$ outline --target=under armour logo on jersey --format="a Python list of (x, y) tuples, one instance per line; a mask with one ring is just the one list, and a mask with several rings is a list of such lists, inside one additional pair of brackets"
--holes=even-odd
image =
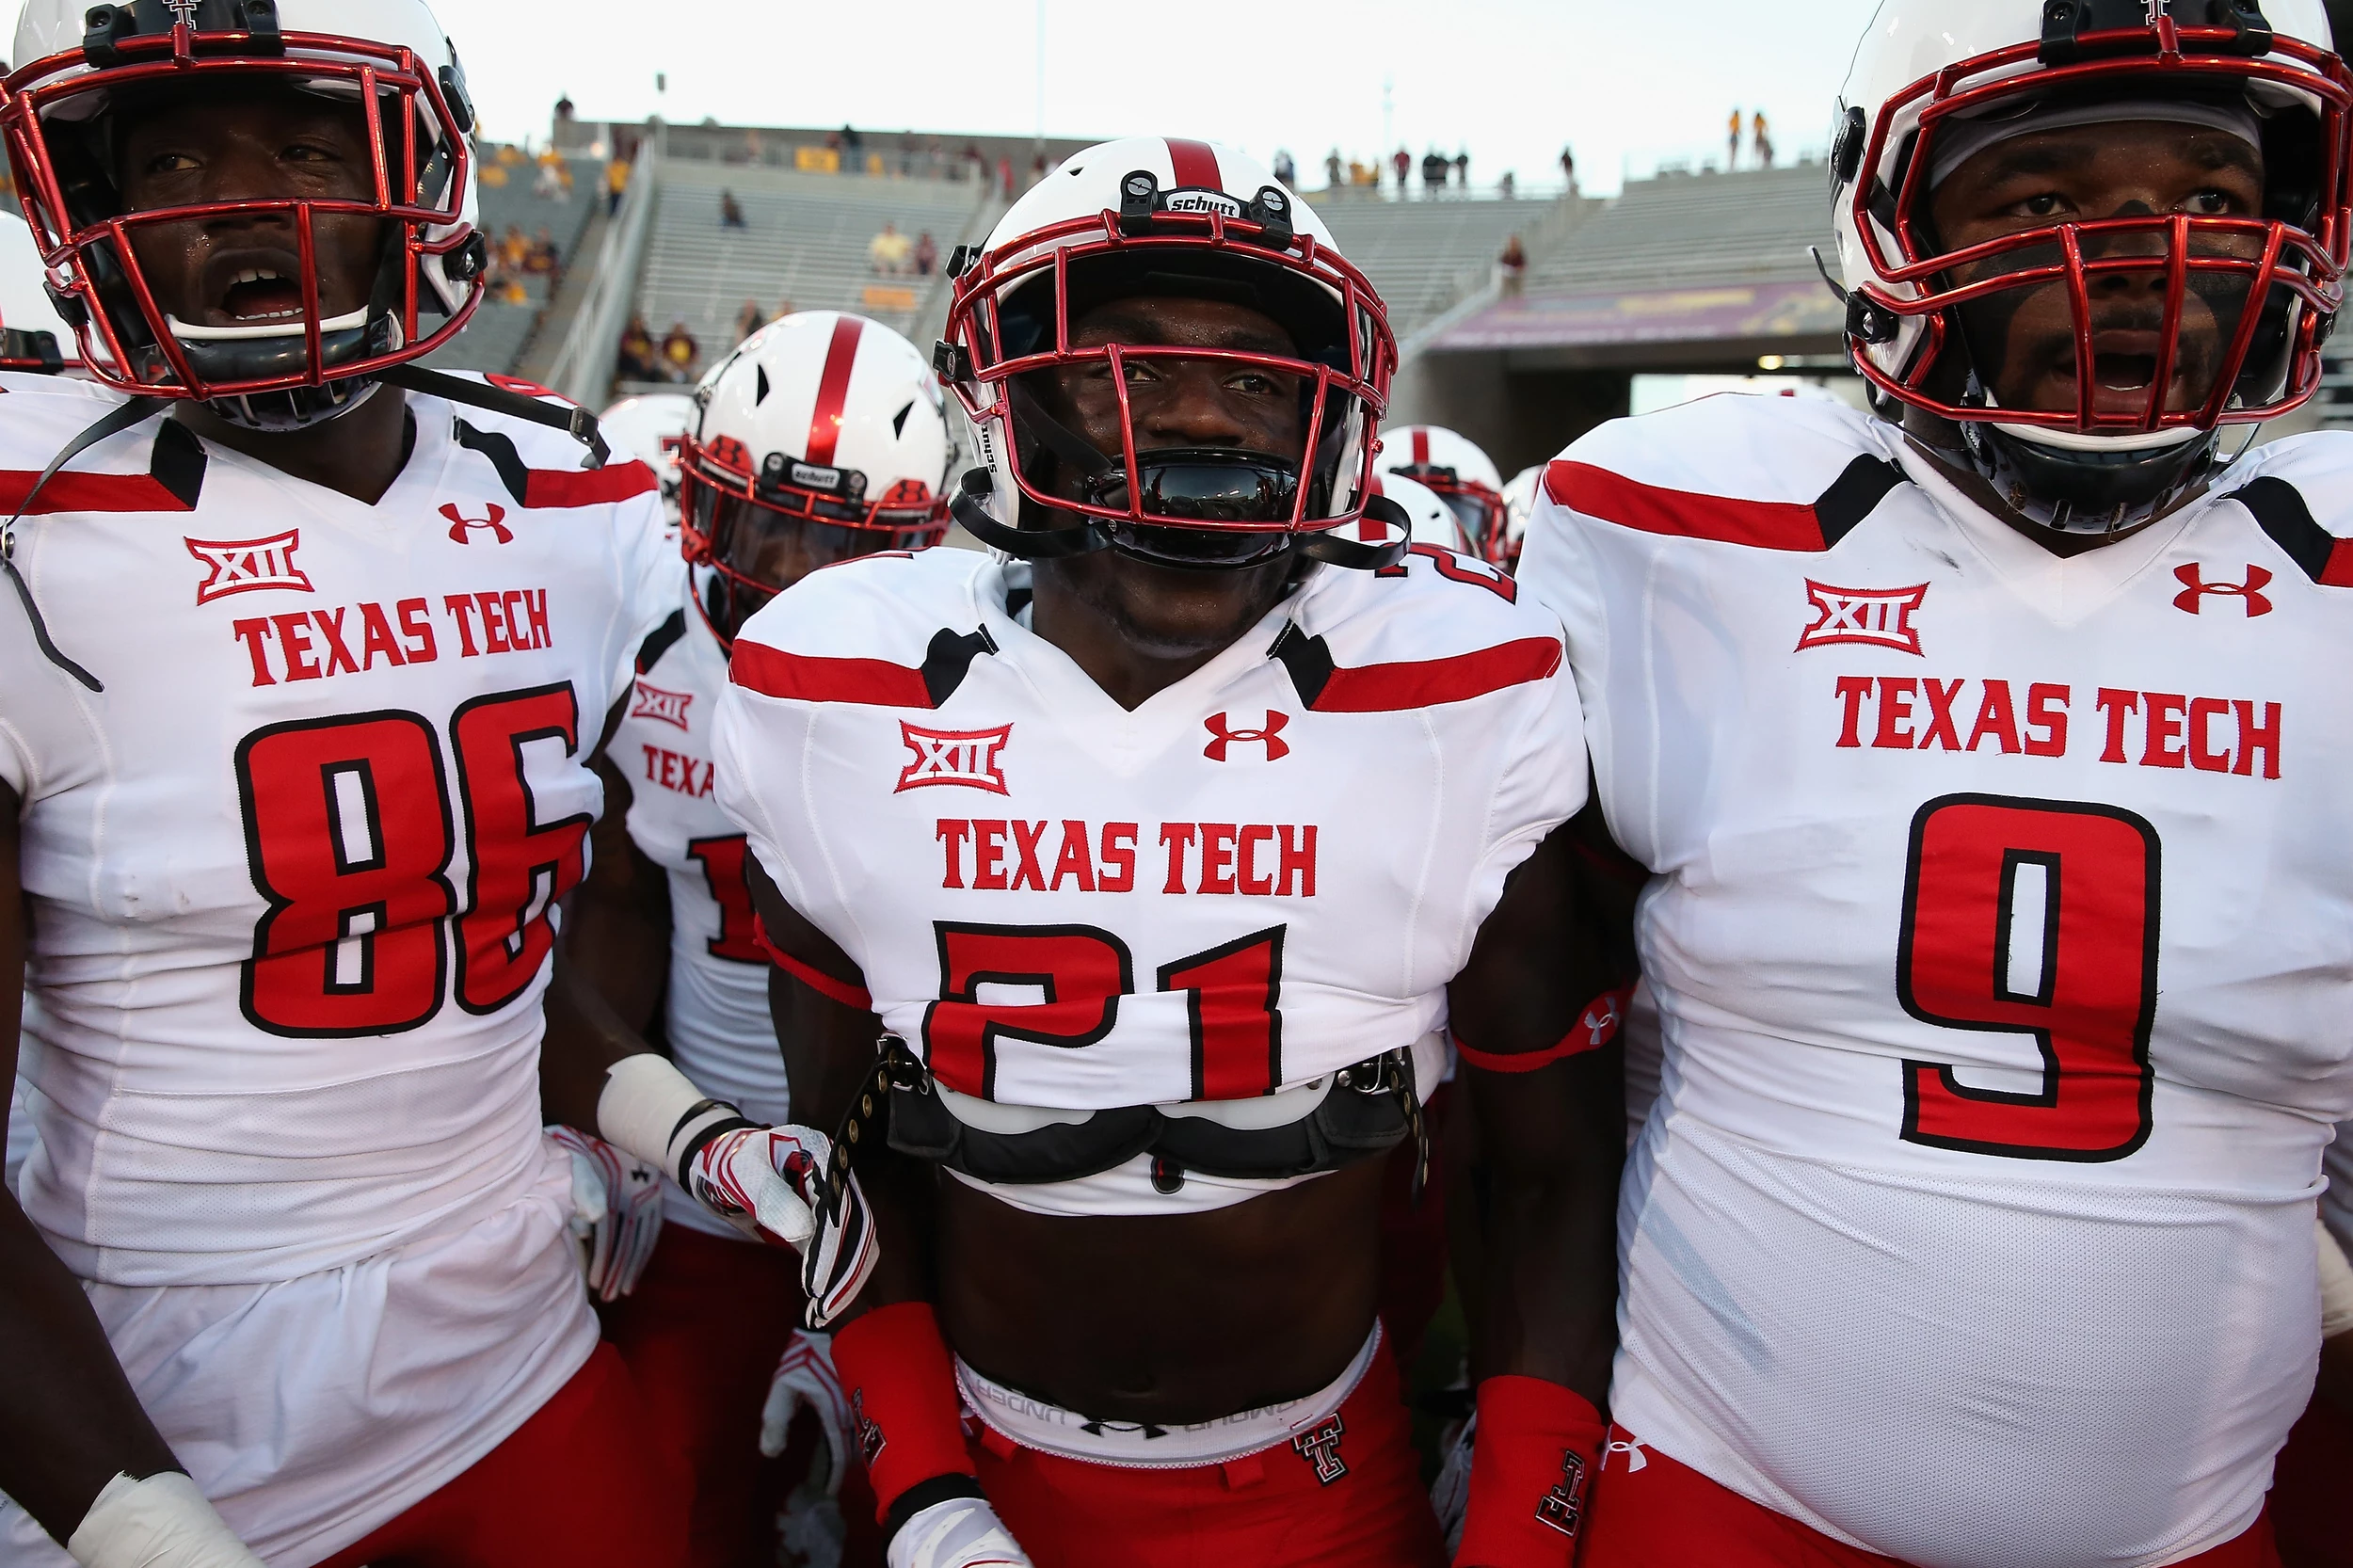
[(1314, 1465), (1319, 1483), (1327, 1486), (1347, 1476), (1347, 1467), (1337, 1449), (1345, 1431), (1341, 1417), (1337, 1413), (1306, 1432), (1292, 1437), (1293, 1448)]
[(1002, 795), (1009, 793), (1000, 759), (1010, 736), (1011, 725), (978, 731), (934, 731), (901, 721), (903, 740), (914, 758), (903, 770), (893, 792), (929, 786), (964, 786)]
[(2274, 607), (2263, 589), (2274, 579), (2272, 571), (2259, 566), (2248, 565), (2245, 582), (2203, 582), (2201, 565), (2193, 563), (2177, 567), (2174, 575), (2185, 587), (2173, 600), (2176, 608), (2193, 615), (2201, 614), (2204, 599), (2210, 595), (2239, 598), (2247, 618), (2269, 614)]
[(1923, 657), (1921, 640), (1912, 618), (1924, 600), (1928, 584), (1890, 590), (1850, 589), (1806, 581), (1807, 597), (1818, 615), (1801, 634), (1796, 650), (1832, 645), (1855, 644), (1886, 648)]
[(1576, 1537), (1580, 1528), (1587, 1462), (1574, 1450), (1564, 1449), (1562, 1453), (1562, 1478), (1538, 1503), (1535, 1512), (1539, 1522), (1569, 1537)]
[(486, 529), (491, 532), (500, 545), (507, 544), (513, 541), (513, 532), (504, 523), (506, 509), (495, 503), (485, 503), (488, 515), (486, 519), (476, 520), (465, 518), (455, 503), (442, 504), (440, 514), (450, 520), (449, 537), (457, 544), (471, 543), (472, 530)]
[(1260, 728), (1238, 730), (1230, 727), (1227, 713), (1220, 712), (1205, 719), (1205, 727), (1213, 738), (1204, 749), (1204, 756), (1219, 763), (1228, 760), (1229, 747), (1236, 744), (1264, 744), (1266, 761), (1279, 760), (1289, 754), (1291, 746), (1278, 737), (1290, 722), (1288, 713), (1269, 710)]
[(630, 715), (632, 719), (649, 719), (668, 724), (684, 730), (690, 728), (687, 713), (695, 694), (672, 692), (657, 688), (639, 679), (634, 684), (635, 703)]
[(196, 590), (198, 605), (230, 595), (270, 588), (314, 593), (313, 584), (293, 560), (299, 544), (298, 529), (264, 538), (241, 541), (210, 541), (183, 537), (191, 555), (209, 568), (208, 575)]

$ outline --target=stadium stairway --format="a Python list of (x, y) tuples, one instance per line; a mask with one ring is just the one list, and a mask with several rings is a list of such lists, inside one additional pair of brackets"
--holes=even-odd
[[(786, 302), (794, 310), (831, 309), (858, 312), (912, 336), (921, 319), (944, 315), (942, 276), (877, 277), (871, 269), (867, 246), (887, 220), (911, 240), (928, 231), (943, 263), (982, 216), (984, 184), (808, 173), (671, 158), (661, 167), (660, 197), (636, 298), (637, 308), (658, 340), (676, 321), (683, 321), (700, 343), (705, 363), (733, 345), (735, 320), (748, 299), (773, 314)], [(726, 229), (719, 222), (722, 191), (732, 191), (746, 216), (744, 229)]]
[(1453, 306), (1493, 284), (1498, 257), (1510, 236), (1517, 232), (1532, 262), (1600, 203), (1553, 199), (1499, 200), (1469, 199), (1395, 202), (1353, 193), (1334, 196), (1311, 192), (1309, 200), (1345, 255), (1368, 276), (1387, 304), (1391, 327), (1401, 344)]
[(1826, 172), (1817, 163), (1730, 174), (1672, 174), (1625, 184), (1620, 196), (1547, 254), (1533, 258), (1525, 287), (1529, 294), (1801, 280), (1816, 276), (1805, 248), (1817, 244), (1835, 265)]
[[(582, 240), (602, 183), (602, 165), (593, 159), (568, 159), (573, 178), (573, 191), (561, 200), (541, 199), (534, 194), (536, 167), (531, 163), (493, 165), (505, 175), (504, 184), (485, 182), (480, 199), (480, 228), (494, 246), (511, 224), (532, 238), (543, 226), (549, 230), (568, 268), (582, 259)], [(426, 363), (435, 367), (512, 374), (529, 345), (549, 299), (550, 280), (544, 277), (525, 278), (526, 301), (513, 304), (486, 300), (463, 332), (453, 342), (427, 358)]]

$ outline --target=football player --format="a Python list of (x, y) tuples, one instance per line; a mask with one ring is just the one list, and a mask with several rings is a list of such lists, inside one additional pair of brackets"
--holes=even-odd
[[(1544, 1263), (1583, 1287), (1583, 1314), (1540, 1322), (1501, 1359), (1601, 1397), (1610, 1335), (1610, 1214), (1623, 1136), (1614, 1048), (1585, 1051), (1575, 1026), (1602, 980), (1573, 959), (1560, 825), (1584, 803), (1586, 771), (1554, 620), (1483, 563), (1406, 551), (1404, 517), (1369, 491), (1369, 450), (1396, 351), (1377, 297), (1305, 208), (1253, 159), (1198, 141), (1133, 138), (1085, 151), (1012, 208), (980, 253), (959, 256), (943, 373), (974, 420), (983, 464), (960, 482), (955, 515), (996, 552), (882, 553), (810, 575), (739, 632), (714, 744), (719, 800), (748, 836), (754, 903), (780, 969), (771, 996), (799, 1123), (841, 1129), (829, 1147), (810, 1131), (748, 1127), (637, 1059), (614, 1069), (603, 1125), (778, 1234), (812, 1235), (810, 1214), (761, 1193), (784, 1169), (799, 1204), (872, 1224), (880, 1254), (862, 1297), (816, 1293), (841, 1320), (834, 1350), (897, 1565), (1244, 1563), (1428, 1566), (1441, 1559), (1377, 1317), (1380, 1158), (1421, 1132), (1450, 1029), (1483, 1053), (1568, 1058), (1514, 1084), (1541, 1138), (1504, 1143), (1516, 1169), (1558, 1197)], [(831, 1220), (812, 1232), (820, 1279), (855, 1274)]]
[(0, 972), (26, 994), (0, 996), (0, 1077), (23, 1070), (39, 1138), (17, 1197), (0, 1197), (0, 1560), (14, 1568), (251, 1568), (252, 1564), (679, 1563), (683, 1541), (626, 1370), (598, 1332), (571, 1251), (571, 1162), (540, 1134), (540, 1044), (556, 903), (580, 880), (600, 791), (589, 766), (640, 644), (661, 618), (662, 523), (652, 473), (633, 461), (599, 468), (592, 423), (551, 400), (413, 364), (460, 328), (481, 289), (467, 93), (456, 54), (422, 0), (213, 0), (104, 6), (34, 0), (21, 20), (0, 128), (94, 383), (7, 376), (0, 475), (8, 612), (0, 617)]
[[(768, 971), (743, 869), (745, 838), (718, 807), (712, 781), (712, 728), (736, 632), (753, 612), (815, 568), (877, 552), (924, 549), (948, 527), (946, 486), (952, 453), (941, 388), (920, 353), (891, 329), (856, 315), (810, 311), (782, 318), (754, 334), (707, 377), (679, 455), (684, 564), (670, 574), (671, 614), (640, 652), (632, 705), (616, 735), (598, 857), (565, 937), (568, 952), (641, 1034), (659, 1020), (672, 1058), (695, 1081), (764, 1121), (786, 1121), (790, 1097), (768, 1003)], [(789, 1348), (803, 1305), (792, 1255), (751, 1240), (669, 1183), (666, 1230), (636, 1291), (606, 1309), (606, 1324), (654, 1411), (653, 1439), (687, 1455), (694, 1480), (692, 1561), (719, 1568), (774, 1563), (778, 1497), (761, 1492), (762, 1397), (785, 1355), (820, 1381), (826, 1375), (822, 1335)], [(871, 1505), (851, 1504), (850, 1529), (872, 1535)]]
[(1443, 426), (1412, 425), (1385, 433), (1375, 468), (1385, 477), (1393, 474), (1416, 481), (1439, 496), (1455, 515), (1474, 554), (1500, 562), (1507, 511), (1499, 471), (1483, 451), (1466, 438)]
[(1662, 1080), (1625, 1181), (1616, 1425), (1580, 1560), (1589, 1568), (1639, 1564), (2251, 1565), (2276, 1561), (2263, 1512), (2275, 1452), (2313, 1390), (2318, 1344), (2313, 1207), (2323, 1147), (2353, 1105), (2353, 843), (2341, 829), (2353, 701), (2341, 679), (2353, 631), (2353, 439), (2295, 436), (2232, 460), (2240, 436), (2312, 395), (2345, 288), (2353, 88), (2316, 0), (1990, 0), (1965, 7), (1883, 0), (1852, 63), (1832, 156), (1849, 342), (1876, 413), (1802, 398), (1717, 397), (1600, 428), (1548, 468), (1520, 580), (1562, 613), (1608, 825), (1653, 877), (1641, 907), (1641, 955), (1664, 1052)]

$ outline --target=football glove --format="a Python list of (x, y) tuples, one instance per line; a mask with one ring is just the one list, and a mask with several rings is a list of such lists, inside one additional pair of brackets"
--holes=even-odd
[(136, 1480), (120, 1473), (106, 1484), (67, 1543), (68, 1553), (81, 1568), (264, 1568), (264, 1562), (236, 1537), (189, 1477), (172, 1470)]
[(581, 1246), (585, 1282), (600, 1300), (608, 1303), (632, 1292), (658, 1243), (662, 1223), (662, 1176), (656, 1167), (632, 1159), (600, 1138), (561, 1125), (546, 1128), (546, 1136), (569, 1155), (573, 1179), (572, 1234)]
[(1034, 1568), (1029, 1556), (1017, 1545), (985, 1499), (956, 1496), (916, 1512), (893, 1535), (887, 1549), (888, 1568)]
[(826, 1493), (837, 1496), (852, 1455), (852, 1413), (831, 1357), (830, 1335), (796, 1330), (778, 1362), (762, 1413), (759, 1449), (768, 1459), (783, 1455), (793, 1418), (804, 1405), (810, 1410), (824, 1438), (831, 1461), (825, 1485)]

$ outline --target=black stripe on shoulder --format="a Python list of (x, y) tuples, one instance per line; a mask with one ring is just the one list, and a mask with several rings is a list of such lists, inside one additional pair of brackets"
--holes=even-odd
[(920, 672), (934, 709), (943, 705), (967, 679), (972, 660), (983, 653), (994, 654), (1000, 651), (984, 627), (961, 635), (943, 628), (931, 640)]
[(2290, 483), (2274, 475), (2257, 478), (2226, 497), (2244, 504), (2265, 533), (2317, 584), (2327, 574), (2339, 541), (2317, 523), (2300, 492)]
[(503, 433), (481, 431), (460, 418), (455, 421), (455, 436), (459, 445), (481, 455), (490, 462), (517, 505), (525, 506), (529, 486), (529, 471), (512, 439)]
[(643, 641), (636, 656), (635, 669), (639, 675), (648, 674), (669, 649), (683, 637), (687, 629), (684, 611), (683, 606), (676, 611)]
[(1284, 664), (1303, 704), (1311, 708), (1332, 677), (1336, 664), (1325, 638), (1306, 635), (1294, 622), (1289, 622), (1270, 649), (1270, 655)]
[(161, 421), (151, 456), (151, 476), (191, 511), (199, 504), (209, 460), (200, 440), (186, 426), (175, 419), (168, 418)]
[(1858, 455), (1813, 505), (1827, 548), (1835, 546), (1878, 507), (1890, 491), (1908, 481), (1899, 465), (1891, 459)]

